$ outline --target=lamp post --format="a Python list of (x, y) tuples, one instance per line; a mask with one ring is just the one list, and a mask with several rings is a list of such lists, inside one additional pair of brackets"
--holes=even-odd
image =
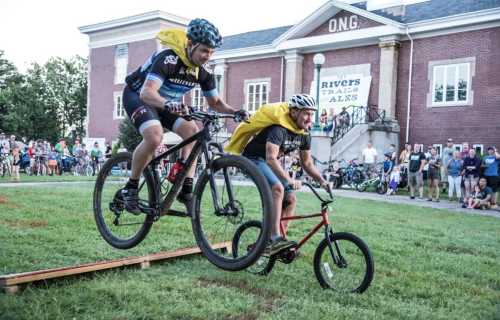
[(316, 102), (318, 107), (315, 116), (315, 121), (313, 129), (316, 130), (320, 130), (319, 117), (319, 102), (320, 80), (320, 71), (322, 66), (325, 62), (325, 57), (322, 53), (318, 53), (314, 55), (313, 60), (315, 66), (316, 72)]

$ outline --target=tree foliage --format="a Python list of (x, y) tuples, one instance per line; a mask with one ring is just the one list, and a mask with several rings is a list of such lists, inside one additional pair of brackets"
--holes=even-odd
[(142, 138), (130, 120), (127, 118), (121, 122), (119, 128), (119, 143), (128, 150), (131, 151), (135, 150), (136, 146), (141, 142)]
[(3, 57), (3, 51), (0, 51), (0, 130), (33, 139), (46, 139), (53, 142), (70, 134), (71, 129), (75, 129), (77, 135), (83, 136), (85, 123), (87, 103), (87, 59), (77, 56), (70, 59), (52, 58), (44, 65), (33, 63), (25, 74), (20, 74), (12, 63)]

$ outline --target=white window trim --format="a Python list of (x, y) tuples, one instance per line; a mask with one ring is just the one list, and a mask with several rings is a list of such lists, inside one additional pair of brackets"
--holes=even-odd
[(255, 112), (257, 110), (249, 110), (249, 95), (248, 93), (250, 84), (251, 85), (266, 85), (266, 93), (267, 101), (266, 101), (260, 105), (262, 105), (268, 103), (269, 103), (269, 96), (271, 91), (270, 87), (271, 83), (271, 78), (262, 78), (258, 79), (248, 79), (244, 81), (244, 93), (245, 101), (244, 106), (243, 108), (251, 114)]
[[(199, 107), (203, 108), (205, 105), (205, 98), (203, 95), (203, 93), (200, 87), (196, 87), (192, 89), (191, 94), (191, 106), (194, 107)], [(199, 93), (199, 98), (200, 102), (199, 104), (195, 104), (196, 91), (197, 92)]]
[[(126, 113), (124, 107), (123, 108), (122, 92), (118, 91), (113, 93), (113, 119), (115, 120), (124, 119)], [(122, 113), (121, 117), (118, 113), (117, 107), (118, 109), (118, 107), (116, 103), (117, 102), (117, 98), (121, 98), (120, 99)]]
[(443, 147), (443, 145), (441, 144), (433, 144), (433, 148), (434, 147), (439, 150), (438, 154), (441, 158), (442, 157)]
[[(433, 61), (429, 61), (428, 68), (428, 75), (429, 89), (427, 95), (427, 107), (430, 108), (436, 107), (465, 106), (473, 106), (474, 91), (472, 89), (472, 80), (475, 75), (476, 57), (468, 57), (466, 58)], [(458, 101), (458, 76), (455, 80), (455, 97), (457, 100), (449, 102), (446, 102), (446, 72), (445, 72), (443, 81), (444, 85), (443, 90), (443, 102), (434, 102), (436, 71), (437, 67), (442, 67), (453, 66), (457, 67), (464, 64), (467, 65), (468, 76), (467, 77), (467, 101)]]
[[(128, 44), (120, 44), (115, 47), (114, 66), (114, 84), (121, 84), (125, 83), (125, 77), (127, 76), (128, 70), (129, 55), (128, 52)], [(122, 77), (117, 77), (122, 74), (118, 74), (118, 61), (120, 60), (124, 60), (125, 62), (125, 69), (124, 76)], [(117, 56), (116, 50), (117, 51), (119, 46), (127, 46), (127, 53), (126, 57), (124, 56)]]

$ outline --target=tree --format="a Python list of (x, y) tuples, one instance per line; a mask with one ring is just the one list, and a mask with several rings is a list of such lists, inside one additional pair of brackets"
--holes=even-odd
[(137, 130), (128, 118), (120, 123), (119, 130), (119, 143), (123, 146), (129, 151), (131, 152), (135, 149), (142, 139), (141, 135), (137, 131)]
[(44, 72), (45, 82), (49, 103), (55, 107), (59, 126), (59, 133), (61, 137), (65, 137), (69, 128), (75, 126), (77, 135), (83, 136), (84, 130), (84, 124), (86, 116), (87, 82), (87, 60), (79, 56), (76, 56), (68, 60), (60, 58), (52, 58), (44, 65)]
[(10, 131), (5, 122), (5, 117), (9, 112), (9, 108), (12, 104), (12, 96), (17, 94), (16, 93), (19, 85), (23, 82), (23, 78), (13, 63), (7, 60), (4, 56), (4, 51), (0, 49), (0, 130)]
[(83, 137), (86, 114), (87, 82), (87, 59), (77, 56), (70, 59), (52, 58), (43, 66), (34, 62), (24, 75), (19, 74), (12, 63), (3, 58), (3, 51), (0, 51), (0, 129), (18, 135), (25, 136), (31, 139), (46, 139), (55, 143), (59, 138), (64, 137), (70, 132), (70, 128), (74, 126), (78, 135)]

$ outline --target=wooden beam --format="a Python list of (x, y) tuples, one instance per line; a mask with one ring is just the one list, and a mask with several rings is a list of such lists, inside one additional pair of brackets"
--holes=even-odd
[[(192, 247), (173, 251), (159, 252), (142, 256), (130, 257), (80, 265), (67, 267), (41, 270), (0, 276), (0, 285), (6, 292), (18, 290), (8, 290), (16, 287), (16, 285), (28, 283), (36, 281), (62, 277), (115, 268), (133, 265), (138, 265), (144, 268), (149, 267), (151, 261), (156, 261), (165, 260), (177, 257), (191, 255), (201, 253), (201, 250), (197, 247)], [(223, 242), (212, 245), (214, 249), (223, 249), (230, 250), (231, 246), (231, 242)]]

